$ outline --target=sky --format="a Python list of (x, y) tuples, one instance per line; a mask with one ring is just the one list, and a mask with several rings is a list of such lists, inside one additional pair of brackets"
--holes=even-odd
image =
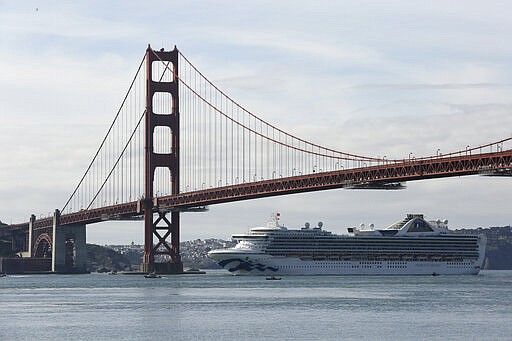
[[(47, 216), (65, 203), (93, 156), (117, 110), (148, 44), (157, 49), (171, 49), (175, 46), (215, 84), (251, 112), (290, 133), (326, 147), (362, 155), (407, 158), (411, 152), (417, 157), (465, 149), (512, 136), (512, 4), (506, 1), (278, 1), (69, 1), (0, 1), (0, 221), (7, 223), (26, 222), (30, 215)], [(210, 206), (207, 213), (186, 213), (182, 214), (181, 239), (229, 238), (231, 234), (243, 232), (252, 226), (265, 224), (272, 212), (280, 211), (282, 223), (289, 227), (301, 227), (307, 221), (313, 224), (323, 220), (325, 229), (338, 233), (346, 233), (346, 228), (364, 223), (384, 227), (402, 219), (408, 213), (424, 213), (427, 219), (448, 219), (451, 229), (510, 225), (512, 221), (511, 204), (512, 179), (472, 176), (410, 182), (402, 191), (333, 190), (260, 199)], [(143, 222), (108, 222), (88, 226), (87, 237), (89, 243), (114, 244), (143, 243)]]

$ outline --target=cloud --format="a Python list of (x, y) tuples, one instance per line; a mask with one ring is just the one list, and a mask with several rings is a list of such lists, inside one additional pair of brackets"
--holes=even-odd
[(351, 88), (356, 89), (361, 89), (368, 88), (372, 89), (391, 90), (449, 90), (480, 89), (512, 87), (512, 84), (483, 83), (465, 84), (447, 84), (368, 84), (352, 86)]
[(128, 23), (118, 20), (110, 20), (109, 18), (91, 15), (86, 4), (77, 2), (73, 4), (69, 3), (65, 5), (56, 3), (47, 3), (35, 10), (36, 7), (26, 4), (16, 8), (12, 8), (2, 11), (0, 15), (1, 31), (6, 34), (5, 38), (10, 41), (16, 40), (14, 38), (26, 37), (28, 39), (34, 39), (32, 37), (37, 37), (46, 41), (49, 43), (52, 38), (60, 37), (68, 39), (87, 40), (99, 39), (104, 40), (116, 40), (143, 37), (146, 32), (140, 28)]
[[(339, 44), (332, 41), (323, 41), (310, 36), (297, 35), (293, 34), (259, 30), (255, 31), (245, 30), (242, 32), (238, 30), (223, 31), (215, 30), (219, 37), (229, 37), (228, 41), (232, 44), (240, 46), (255, 47), (262, 49), (271, 49), (292, 55), (299, 56), (305, 60), (308, 58), (316, 58), (341, 62), (360, 62), (379, 61), (381, 56), (375, 49), (361, 45)], [(298, 70), (299, 74), (302, 71)]]
[[(290, 133), (325, 146), (353, 153), (403, 158), (412, 152), (417, 156), (458, 150), (510, 136), (512, 123), (510, 42), (512, 29), (507, 13), (508, 5), (495, 6), (478, 2), (427, 4), (415, 1), (369, 4), (349, 0), (341, 4), (323, 2), (306, 4), (263, 2), (225, 7), (212, 2), (176, 4), (162, 1), (152, 6), (126, 1), (120, 9), (107, 2), (85, 2), (45, 5), (36, 13), (34, 3), (3, 3), (0, 15), (0, 103), (1, 221), (24, 221), (31, 213), (46, 214), (64, 203), (94, 153), (116, 112), (148, 42), (165, 46), (174, 42), (216, 84), (250, 111)], [(264, 224), (270, 212), (280, 209), (288, 226), (301, 226), (306, 219), (313, 223), (323, 220), (327, 229), (340, 232), (363, 221), (383, 226), (398, 220), (407, 212), (425, 212), (430, 219), (448, 218), (455, 227), (509, 224), (510, 180), (470, 177), (412, 182), (406, 190), (393, 192), (336, 190), (255, 200), (212, 206), (210, 212), (183, 214), (182, 238), (226, 237), (256, 224)], [(141, 243), (143, 225), (137, 223), (106, 223), (88, 228), (97, 243), (117, 242), (126, 235)]]

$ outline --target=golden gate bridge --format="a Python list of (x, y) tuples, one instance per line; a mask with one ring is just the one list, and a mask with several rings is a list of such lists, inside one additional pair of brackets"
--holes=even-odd
[(367, 156), (331, 149), (290, 134), (250, 112), (211, 82), (175, 47), (172, 51), (154, 50), (148, 46), (114, 119), (89, 165), (61, 209), (55, 211), (52, 217), (37, 219), (33, 214), (27, 223), (5, 225), (0, 230), (12, 233), (13, 249), (21, 252), (35, 264), (44, 264), (55, 272), (80, 272), (85, 270), (85, 225), (103, 221), (125, 219), (144, 219), (144, 257), (141, 271), (176, 273), (183, 271), (179, 250), (180, 212), (203, 209), (207, 205), (280, 195), (338, 188), (400, 190), (406, 181), (478, 174), (501, 176), (512, 176), (512, 138), (506, 138), (483, 145), (447, 153), (417, 158), (392, 159)]

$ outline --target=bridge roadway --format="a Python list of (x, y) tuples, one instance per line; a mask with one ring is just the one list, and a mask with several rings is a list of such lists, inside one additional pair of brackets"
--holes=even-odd
[[(339, 188), (369, 188), (383, 186), (389, 184), (417, 180), (483, 174), (490, 172), (508, 174), (512, 173), (512, 150), (459, 156), (437, 157), (398, 161), (391, 161), (380, 165), (304, 175), (239, 184), (184, 193), (169, 196), (154, 198), (154, 211), (179, 209), (258, 198), (297, 193)], [(59, 217), (59, 225), (67, 225), (79, 223), (89, 224), (109, 220), (114, 220), (139, 216), (143, 215), (143, 202), (135, 201), (116, 205), (80, 211), (75, 213), (63, 214)], [(53, 217), (36, 220), (33, 227), (35, 230), (49, 228), (53, 226)], [(8, 229), (28, 229), (28, 223), (8, 225)]]

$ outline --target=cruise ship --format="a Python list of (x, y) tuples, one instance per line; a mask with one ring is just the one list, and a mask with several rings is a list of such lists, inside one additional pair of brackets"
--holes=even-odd
[(384, 229), (376, 229), (373, 225), (348, 228), (348, 235), (339, 235), (323, 230), (321, 221), (317, 227), (311, 227), (308, 222), (302, 229), (289, 229), (280, 224), (280, 215), (276, 212), (266, 226), (252, 228), (246, 233), (231, 236), (237, 243), (234, 247), (209, 251), (209, 255), (222, 267), (237, 275), (449, 275), (478, 274), (484, 261), (486, 240), (484, 235), (466, 234), (448, 230), (448, 220), (427, 221), (422, 214), (407, 214), (406, 218)]

